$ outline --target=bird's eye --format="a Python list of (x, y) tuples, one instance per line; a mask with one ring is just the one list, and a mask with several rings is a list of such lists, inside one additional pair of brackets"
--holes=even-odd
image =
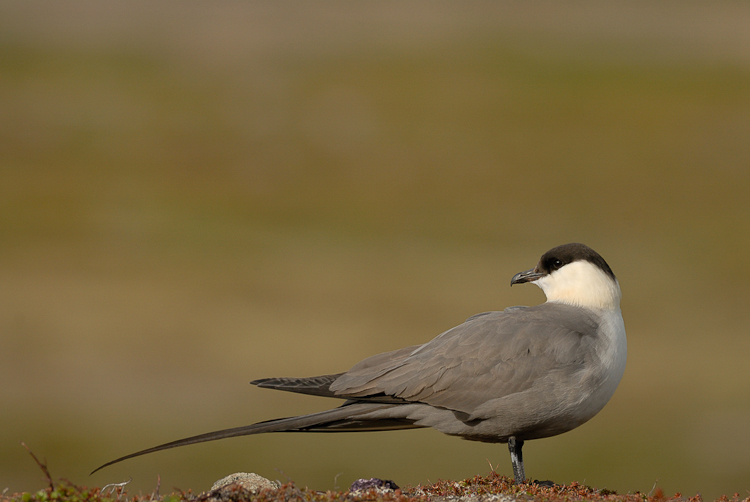
[(553, 259), (552, 267), (556, 269), (561, 267), (563, 265), (561, 260), (557, 259), (555, 259), (554, 261)]

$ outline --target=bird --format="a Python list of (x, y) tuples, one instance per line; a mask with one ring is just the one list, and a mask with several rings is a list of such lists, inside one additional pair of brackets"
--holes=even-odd
[(536, 306), (519, 306), (473, 315), (461, 324), (420, 345), (411, 346), (366, 358), (345, 372), (304, 378), (261, 378), (250, 383), (259, 387), (344, 400), (340, 407), (306, 415), (280, 418), (193, 436), (135, 452), (103, 464), (91, 473), (127, 459), (171, 448), (220, 439), (271, 432), (337, 432), (398, 430), (430, 427), (448, 435), (481, 442), (508, 443), (515, 484), (526, 482), (522, 450), (525, 441), (559, 435), (582, 425), (598, 413), (612, 397), (624, 373), (627, 354), (626, 334), (620, 307), (620, 284), (606, 261), (593, 249), (578, 242), (556, 246), (543, 254), (534, 268), (513, 275), (510, 284), (532, 283), (541, 288), (547, 301)]

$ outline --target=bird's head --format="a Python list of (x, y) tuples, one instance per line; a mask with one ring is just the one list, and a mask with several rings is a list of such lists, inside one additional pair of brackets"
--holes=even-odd
[(588, 308), (611, 309), (618, 309), (621, 295), (619, 284), (614, 274), (606, 262), (597, 252), (585, 245), (576, 242), (555, 247), (545, 253), (534, 268), (517, 274), (511, 279), (511, 285), (528, 282), (532, 282), (541, 288), (549, 302), (564, 303)]

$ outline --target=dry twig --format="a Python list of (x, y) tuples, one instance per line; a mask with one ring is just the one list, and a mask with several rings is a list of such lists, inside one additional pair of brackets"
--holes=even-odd
[(54, 483), (47, 467), (46, 463), (41, 462), (25, 443), (21, 441), (21, 444), (28, 452), (43, 472), (44, 473), (49, 486), (50, 490), (54, 490)]

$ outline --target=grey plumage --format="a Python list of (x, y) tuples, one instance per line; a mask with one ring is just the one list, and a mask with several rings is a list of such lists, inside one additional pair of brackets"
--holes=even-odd
[(609, 266), (596, 252), (578, 243), (555, 247), (545, 254), (534, 269), (516, 275), (511, 283), (536, 282), (549, 298), (547, 303), (531, 307), (513, 307), (502, 311), (477, 314), (426, 343), (369, 357), (343, 373), (306, 378), (269, 378), (253, 381), (259, 387), (341, 399), (345, 401), (340, 407), (314, 414), (273, 420), (187, 438), (124, 456), (101, 466), (97, 470), (125, 459), (165, 449), (217, 439), (269, 432), (332, 432), (386, 430), (431, 427), (444, 433), (478, 441), (509, 443), (516, 482), (525, 480), (521, 450), (524, 441), (556, 435), (577, 427), (595, 415), (611, 397), (624, 371), (625, 357), (625, 334), (619, 309), (619, 286)]

